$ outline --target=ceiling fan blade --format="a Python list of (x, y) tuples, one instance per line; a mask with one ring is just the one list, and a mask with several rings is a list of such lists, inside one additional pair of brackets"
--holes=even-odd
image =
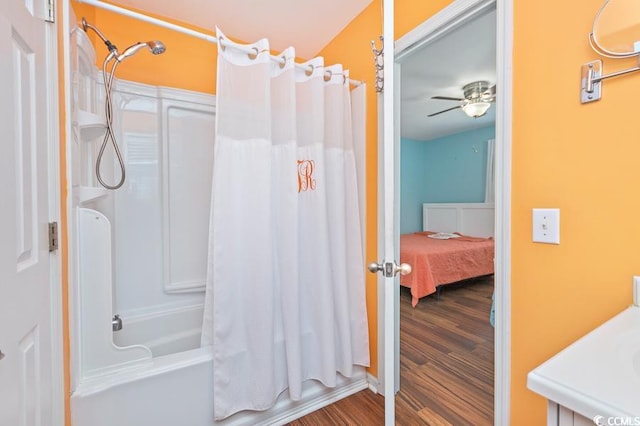
[(427, 117), (431, 117), (447, 112), (452, 110), (461, 108), (461, 106), (457, 106), (455, 107), (449, 108), (438, 112), (427, 115)]
[(461, 98), (457, 98), (442, 96), (434, 96), (430, 98), (433, 99), (446, 100), (459, 101), (463, 101), (466, 99)]

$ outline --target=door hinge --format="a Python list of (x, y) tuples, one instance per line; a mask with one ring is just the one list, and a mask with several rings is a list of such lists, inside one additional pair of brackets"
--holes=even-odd
[(57, 222), (52, 222), (48, 224), (48, 234), (49, 248), (49, 252), (52, 252), (58, 249), (58, 226)]
[(54, 23), (55, 21), (55, 0), (46, 0), (46, 10), (47, 8), (45, 20), (47, 22)]

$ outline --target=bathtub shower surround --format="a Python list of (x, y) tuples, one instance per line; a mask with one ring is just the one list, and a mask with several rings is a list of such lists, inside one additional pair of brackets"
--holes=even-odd
[[(212, 204), (229, 196), (225, 182), (214, 179), (214, 152), (222, 158), (216, 137), (216, 96), (124, 81), (113, 82), (113, 125), (122, 147), (128, 175), (124, 186), (113, 192), (100, 187), (95, 176), (95, 162), (106, 127), (101, 109), (104, 104), (102, 80), (91, 43), (82, 29), (74, 28), (71, 35), (72, 134), (70, 170), (73, 212), (70, 226), (72, 262), (71, 314), (72, 332), (72, 421), (75, 426), (122, 426), (186, 424), (196, 426), (258, 424), (282, 424), (367, 387), (364, 365), (368, 363), (364, 290), (360, 215), (343, 223), (334, 221), (339, 211), (359, 212), (358, 195), (350, 199), (349, 191), (363, 192), (355, 183), (352, 142), (345, 137), (345, 146), (317, 146), (322, 141), (293, 137), (302, 130), (295, 120), (273, 128), (274, 135), (258, 164), (243, 162), (237, 171), (253, 191), (266, 190), (266, 197), (253, 199), (251, 208), (231, 212), (237, 224), (247, 224), (248, 234), (235, 233), (233, 244), (257, 243), (266, 231), (278, 236), (279, 245), (259, 252), (266, 266), (248, 281), (239, 275), (229, 279), (224, 268), (218, 282), (227, 284), (221, 296), (229, 315), (216, 317), (217, 331), (228, 331), (237, 342), (249, 333), (263, 332), (263, 317), (227, 327), (260, 303), (271, 300), (272, 324), (271, 349), (277, 346), (291, 359), (298, 359), (298, 364), (284, 364), (283, 352), (272, 352), (273, 367), (261, 373), (254, 364), (242, 372), (252, 391), (265, 373), (278, 372), (276, 389), (290, 391), (271, 396), (259, 411), (243, 411), (214, 420), (214, 405), (235, 397), (232, 390), (221, 387), (214, 393), (217, 348), (212, 323), (203, 322), (206, 288), (212, 289), (212, 254), (222, 249), (227, 257), (228, 242), (210, 249), (209, 224)], [(342, 96), (340, 111), (349, 111), (347, 89), (335, 79), (326, 83), (316, 74), (296, 84), (318, 97)], [(319, 219), (324, 231), (347, 239), (337, 251), (352, 256), (348, 265), (344, 259), (331, 274), (329, 249), (341, 241), (318, 240), (312, 232)], [(113, 152), (105, 151), (102, 166), (105, 179), (117, 178), (119, 170)], [(332, 209), (313, 219), (324, 197), (328, 188), (341, 194)], [(291, 94), (268, 101), (276, 115), (283, 113), (284, 100), (304, 103), (304, 97), (291, 98)], [(261, 260), (236, 257), (227, 266), (252, 271)], [(294, 266), (278, 249), (289, 246), (291, 256), (307, 259), (310, 266)], [(294, 74), (285, 66), (272, 85), (291, 85)], [(293, 332), (302, 336), (298, 348), (284, 344), (284, 337)], [(353, 91), (353, 101), (364, 108), (364, 86)], [(112, 332), (112, 318), (117, 314), (122, 319), (123, 329)], [(357, 282), (362, 288), (336, 288), (334, 283)], [(206, 307), (210, 311), (218, 294), (208, 291)], [(276, 206), (295, 210), (293, 215), (276, 215)], [(322, 123), (306, 134), (322, 134), (329, 124)], [(336, 179), (329, 183), (319, 167), (326, 168)], [(322, 304), (332, 310), (327, 316), (314, 310)], [(231, 161), (237, 161), (235, 147), (226, 146)], [(263, 287), (265, 277), (277, 286), (266, 292)], [(347, 309), (361, 295), (360, 311)], [(284, 185), (278, 190), (267, 189), (271, 181)], [(315, 275), (322, 276), (326, 285), (314, 284)], [(318, 363), (311, 369), (305, 360), (315, 357)], [(321, 105), (308, 100), (306, 106), (325, 110)], [(364, 134), (362, 138), (358, 148), (364, 157)], [(312, 322), (323, 317), (323, 329)], [(329, 347), (329, 352), (320, 353), (320, 345)], [(340, 190), (343, 180), (352, 186)], [(222, 267), (225, 256), (214, 263)]]
[[(73, 383), (78, 386), (83, 380), (110, 374), (152, 357), (199, 348), (206, 273), (207, 237), (201, 230), (208, 228), (210, 189), (199, 183), (210, 181), (213, 167), (213, 142), (210, 138), (215, 126), (215, 97), (208, 95), (123, 81), (116, 81), (113, 88), (114, 129), (121, 144), (128, 172), (126, 184), (117, 191), (108, 191), (97, 184), (94, 163), (107, 127), (100, 109), (104, 104), (104, 92), (100, 75), (94, 65), (94, 51), (84, 31), (77, 28), (72, 33), (72, 110), (75, 141), (71, 146), (72, 162), (71, 174), (74, 212), (72, 228), (75, 232), (73, 288), (74, 352), (79, 361), (73, 365)], [(120, 171), (112, 151), (106, 150), (104, 156), (103, 171), (106, 178)], [(123, 328), (115, 333), (104, 323), (116, 315), (122, 319)]]

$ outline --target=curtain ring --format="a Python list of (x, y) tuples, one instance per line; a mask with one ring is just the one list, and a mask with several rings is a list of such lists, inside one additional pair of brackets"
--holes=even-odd
[(282, 61), (279, 65), (280, 69), (282, 69), (286, 66), (287, 60), (287, 59), (284, 55), (282, 56), (281, 57)]
[(315, 68), (313, 64), (310, 64), (308, 69), (306, 70), (305, 71), (305, 75), (309, 77), (312, 76), (313, 73)]
[[(331, 70), (327, 70), (324, 75), (324, 81), (326, 82), (330, 81), (333, 75), (333, 74)], [(328, 76), (327, 74), (328, 72)]]
[(253, 47), (252, 49), (256, 52), (254, 53), (248, 53), (248, 57), (252, 60), (255, 60), (258, 56), (260, 52), (257, 47)]

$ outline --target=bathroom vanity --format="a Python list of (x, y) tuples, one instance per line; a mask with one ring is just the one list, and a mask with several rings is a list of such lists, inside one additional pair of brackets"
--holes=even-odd
[(571, 345), (529, 373), (527, 384), (529, 389), (545, 397), (548, 401), (547, 424), (561, 426), (576, 425), (611, 424), (640, 425), (640, 307), (631, 306)]
[(583, 416), (563, 406), (557, 404), (551, 401), (548, 402), (547, 417), (547, 425), (552, 426), (592, 426), (595, 424), (594, 420)]

